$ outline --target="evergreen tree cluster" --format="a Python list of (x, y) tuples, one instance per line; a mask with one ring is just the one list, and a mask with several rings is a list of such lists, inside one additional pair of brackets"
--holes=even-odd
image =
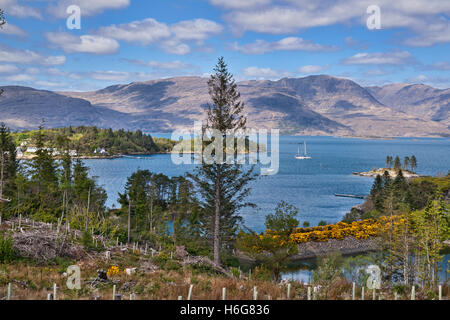
[(405, 170), (409, 170), (414, 173), (417, 168), (417, 160), (415, 156), (415, 155), (410, 156), (412, 157), (406, 156), (404, 158), (402, 163), (401, 160), (399, 156), (397, 156), (394, 158), (391, 156), (387, 156), (385, 162), (387, 168), (393, 168), (397, 171), (401, 169)]
[[(154, 139), (150, 134), (145, 134), (140, 130), (133, 132), (132, 131), (105, 129), (94, 127), (78, 126), (80, 127), (72, 127), (42, 130), (36, 131), (27, 131), (14, 133), (14, 139), (18, 145), (25, 144), (23, 150), (24, 152), (28, 146), (36, 146), (40, 143), (45, 147), (51, 149), (55, 149), (59, 151), (71, 150), (75, 150), (81, 155), (94, 155), (97, 150), (104, 149), (109, 155), (126, 154), (149, 154), (168, 151), (173, 148), (174, 142), (168, 139), (160, 138)], [(43, 141), (38, 141), (38, 138), (43, 138)]]
[(16, 158), (16, 148), (11, 131), (1, 124), (0, 129), (0, 161), (4, 170), (1, 181), (3, 197), (8, 200), (0, 203), (2, 214), (13, 215), (27, 215), (46, 222), (57, 222), (61, 217), (68, 220), (70, 215), (73, 223), (83, 225), (87, 217), (94, 212), (102, 214), (105, 210), (105, 204), (107, 197), (105, 190), (96, 183), (95, 179), (89, 176), (89, 170), (80, 159), (73, 160), (68, 153), (64, 153), (61, 160), (55, 160), (45, 145), (44, 130), (40, 129), (35, 135), (37, 152), (35, 158), (28, 162), (19, 163)]

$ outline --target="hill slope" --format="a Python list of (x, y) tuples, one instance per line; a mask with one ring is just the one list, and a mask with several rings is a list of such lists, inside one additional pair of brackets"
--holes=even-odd
[[(365, 88), (350, 80), (323, 75), (300, 78), (288, 78), (277, 81), (245, 81), (238, 84), (249, 120), (249, 127), (258, 128), (280, 128), (282, 133), (297, 134), (330, 135), (393, 136), (449, 136), (448, 115), (448, 101), (442, 100), (446, 91), (436, 89), (427, 98), (435, 102), (422, 105), (429, 116), (425, 117), (418, 113), (391, 103), (396, 101), (396, 91), (389, 95), (383, 94), (383, 88)], [(205, 77), (179, 77), (173, 78), (111, 86), (98, 91), (86, 92), (63, 92), (55, 93), (20, 87), (4, 87), (5, 93), (0, 99), (0, 111), (2, 115), (0, 119), (13, 128), (28, 129), (36, 128), (44, 116), (47, 128), (72, 125), (96, 125), (100, 127), (134, 129), (155, 132), (167, 132), (179, 128), (190, 128), (195, 120), (204, 119), (204, 106), (210, 101)]]

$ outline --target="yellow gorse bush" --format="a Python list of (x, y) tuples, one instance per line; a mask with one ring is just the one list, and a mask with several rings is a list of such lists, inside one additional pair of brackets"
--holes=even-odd
[[(313, 241), (316, 242), (325, 242), (331, 239), (343, 240), (347, 237), (353, 237), (357, 239), (368, 239), (376, 236), (381, 232), (387, 231), (391, 225), (391, 218), (383, 216), (378, 219), (379, 220), (369, 219), (350, 223), (340, 222), (330, 225), (307, 228), (297, 228), (289, 237), (290, 242), (299, 244)], [(393, 216), (392, 221), (395, 226), (403, 223), (404, 219), (400, 216)], [(262, 237), (277, 237), (276, 233), (268, 229)]]
[(108, 269), (107, 274), (108, 278), (114, 276), (116, 276), (120, 274), (120, 269), (116, 266), (112, 266)]

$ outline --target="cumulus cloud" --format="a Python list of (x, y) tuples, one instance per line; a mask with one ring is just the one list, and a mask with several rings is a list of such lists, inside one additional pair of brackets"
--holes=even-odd
[(39, 9), (33, 7), (20, 5), (17, 0), (0, 0), (0, 8), (1, 8), (9, 15), (21, 18), (26, 18), (30, 17), (33, 18), (42, 19), (42, 16)]
[(279, 79), (283, 77), (287, 77), (291, 75), (289, 72), (280, 71), (274, 70), (270, 68), (261, 68), (253, 66), (251, 67), (245, 68), (243, 71), (243, 75), (248, 78), (265, 79), (273, 80), (275, 79)]
[(33, 81), (35, 78), (29, 75), (25, 74), (18, 74), (16, 75), (12, 75), (8, 77), (6, 77), (6, 80), (12, 82), (26, 82)]
[(170, 27), (171, 31), (175, 34), (176, 38), (182, 40), (190, 40), (203, 41), (215, 34), (218, 34), (222, 32), (223, 28), (221, 25), (213, 21), (204, 19), (196, 19), (190, 20), (182, 21), (173, 25)]
[(81, 78), (86, 79), (84, 78), (89, 78), (95, 80), (101, 81), (124, 82), (128, 81), (147, 80), (151, 79), (152, 75), (148, 73), (140, 72), (132, 72), (120, 71), (108, 70), (104, 71), (101, 70), (97, 71), (82, 73), (76, 74)]
[(67, 53), (85, 53), (96, 54), (101, 55), (112, 54), (117, 52), (119, 48), (119, 44), (116, 40), (96, 35), (83, 35), (78, 37), (74, 35), (68, 33), (62, 32), (51, 32), (44, 34), (49, 43), (53, 44), (60, 48)]
[(256, 40), (255, 42), (243, 45), (242, 46), (236, 43), (232, 44), (232, 48), (236, 51), (242, 52), (248, 54), (262, 54), (270, 52), (279, 51), (334, 51), (339, 49), (334, 46), (328, 46), (317, 44), (312, 41), (303, 39), (298, 37), (287, 37), (275, 42), (268, 42), (264, 40)]
[(213, 35), (222, 32), (223, 27), (214, 21), (203, 19), (186, 20), (170, 25), (158, 21), (152, 18), (148, 18), (143, 20), (117, 25), (113, 25), (102, 27), (95, 32), (97, 34), (118, 40), (144, 45), (157, 44), (166, 52), (179, 55), (184, 55), (192, 51), (186, 41), (195, 41), (200, 44)]
[(51, 2), (47, 8), (47, 12), (59, 18), (65, 18), (68, 16), (66, 12), (67, 8), (71, 5), (76, 5), (80, 7), (82, 16), (92, 16), (103, 12), (110, 9), (122, 9), (128, 7), (130, 4), (130, 0), (58, 0), (56, 1), (49, 1)]
[(165, 62), (163, 61), (148, 61), (148, 62), (140, 60), (131, 60), (130, 62), (134, 64), (139, 65), (150, 67), (155, 69), (166, 70), (179, 70), (192, 68), (193, 66), (187, 63), (182, 62), (178, 60)]
[(148, 18), (140, 21), (134, 21), (126, 24), (114, 25), (103, 27), (98, 30), (98, 33), (104, 36), (113, 38), (119, 40), (130, 42), (136, 42), (141, 44), (146, 45), (157, 42), (162, 39), (168, 38), (171, 34), (169, 28), (166, 24), (159, 22), (152, 18)]
[(318, 73), (328, 68), (326, 67), (328, 66), (312, 65), (307, 65), (300, 67), (298, 70), (299, 73), (305, 74), (309, 74)]
[(13, 65), (10, 65), (6, 64), (4, 65), (0, 65), (0, 73), (14, 73), (18, 71), (18, 70), (17, 66)]
[(266, 5), (272, 2), (272, 0), (210, 0), (210, 3), (216, 6), (219, 6), (228, 9), (246, 9)]
[[(365, 26), (368, 17), (366, 10), (369, 5), (374, 5), (373, 0), (341, 0), (325, 1), (287, 0), (282, 5), (274, 3), (252, 10), (246, 10), (238, 6), (234, 7), (232, 11), (226, 14), (225, 18), (236, 33), (250, 31), (274, 34), (294, 33), (307, 28), (344, 24), (356, 24)], [(395, 1), (389, 0), (378, 0), (375, 4), (381, 7), (381, 29), (398, 28), (407, 28), (413, 31), (416, 35), (403, 41), (406, 45), (415, 46), (428, 46), (438, 43), (450, 42), (449, 22), (450, 8), (450, 1), (434, 0), (399, 0)]]
[(395, 52), (391, 52), (383, 53), (385, 52), (369, 53), (358, 53), (351, 57), (344, 59), (341, 61), (343, 64), (354, 65), (398, 65), (409, 64), (414, 63), (414, 59), (410, 53), (406, 51), (397, 51)]
[(44, 56), (40, 54), (30, 50), (15, 49), (4, 45), (0, 45), (0, 62), (12, 63), (25, 64), (34, 64), (48, 66), (63, 65), (66, 61), (66, 56)]
[(450, 62), (446, 61), (438, 61), (440, 62), (433, 63), (433, 64), (426, 67), (427, 69), (436, 70), (446, 71), (450, 70)]
[(13, 36), (24, 37), (27, 35), (25, 31), (18, 27), (18, 26), (10, 24), (11, 23), (7, 23), (1, 28), (0, 29), (0, 34), (3, 34)]

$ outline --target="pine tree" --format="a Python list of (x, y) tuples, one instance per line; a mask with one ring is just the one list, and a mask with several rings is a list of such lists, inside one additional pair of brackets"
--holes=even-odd
[(401, 165), (400, 158), (397, 156), (396, 155), (394, 162), (394, 169), (398, 171), (399, 170), (401, 169)]
[(57, 165), (50, 152), (45, 146), (43, 128), (40, 126), (35, 138), (37, 151), (36, 152), (36, 156), (33, 160), (31, 166), (32, 181), (34, 182), (37, 188), (36, 192), (39, 199), (40, 199), (40, 207), (47, 203), (43, 198), (51, 199), (58, 186), (58, 180), (56, 172)]
[(410, 163), (410, 159), (407, 155), (404, 159), (403, 165), (403, 169), (406, 170), (407, 170)]
[(0, 126), (0, 217), (2, 214), (5, 203), (10, 202), (14, 194), (15, 186), (15, 178), (18, 168), (18, 163), (16, 159), (16, 147), (14, 142), (10, 134), (10, 132), (3, 123)]
[(415, 156), (416, 155), (412, 155), (411, 159), (410, 157), (410, 161), (411, 171), (414, 172), (415, 172), (417, 168), (417, 160)]
[[(208, 164), (203, 161), (201, 166), (196, 169), (195, 173), (188, 175), (196, 185), (201, 196), (202, 214), (202, 225), (204, 234), (212, 244), (214, 261), (218, 266), (220, 262), (220, 250), (234, 239), (239, 224), (243, 219), (237, 214), (241, 208), (250, 205), (244, 201), (250, 190), (247, 184), (254, 179), (253, 168), (245, 171), (241, 165), (223, 163), (223, 159), (216, 158), (214, 164)], [(223, 136), (230, 132), (234, 133), (246, 128), (246, 118), (243, 114), (244, 105), (240, 100), (240, 95), (233, 77), (229, 72), (226, 64), (223, 58), (219, 58), (213, 74), (208, 82), (209, 93), (213, 103), (207, 105), (207, 123), (204, 130), (212, 129), (219, 130)]]

